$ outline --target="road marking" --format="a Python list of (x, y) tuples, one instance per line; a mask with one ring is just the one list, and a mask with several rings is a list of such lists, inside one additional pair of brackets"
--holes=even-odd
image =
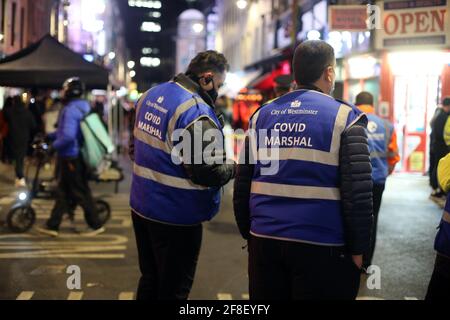
[(63, 274), (65, 271), (67, 267), (67, 265), (45, 265), (37, 268), (30, 272), (30, 275), (40, 275), (49, 274), (53, 275), (58, 274)]
[(134, 292), (121, 292), (118, 299), (121, 300), (134, 300)]
[[(32, 235), (0, 235), (0, 259), (25, 259), (48, 258), (74, 258), (97, 259), (124, 259), (127, 247), (128, 237), (117, 235), (102, 235), (95, 237), (87, 238), (83, 238), (78, 235), (68, 234), (63, 234), (59, 237), (55, 239), (50, 239), (49, 237)], [(96, 238), (98, 241), (91, 241)]]
[(15, 299), (18, 300), (23, 301), (27, 300), (31, 300), (34, 295), (34, 292), (32, 291), (24, 291), (19, 294), (19, 296)]
[(66, 259), (89, 259), (108, 260), (125, 259), (125, 254), (49, 254), (45, 255), (45, 254), (40, 255), (26, 254), (27, 255), (21, 254), (1, 254), (0, 259), (41, 259), (45, 258)]
[(364, 296), (360, 296), (362, 297), (358, 297), (355, 299), (359, 301), (368, 300), (385, 300), (385, 299), (377, 297), (372, 297)]
[(414, 297), (404, 297), (404, 300), (413, 300), (411, 301), (420, 300), (418, 298)]
[(249, 294), (242, 294), (242, 299), (245, 300), (250, 300), (250, 298)]
[(221, 293), (217, 294), (218, 301), (219, 300), (233, 300), (232, 295), (227, 293)]
[(70, 292), (68, 297), (67, 300), (82, 300), (84, 293), (82, 292)]

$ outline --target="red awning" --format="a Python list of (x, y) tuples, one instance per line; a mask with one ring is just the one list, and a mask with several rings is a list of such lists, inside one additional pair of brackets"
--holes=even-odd
[(272, 71), (261, 76), (250, 83), (248, 87), (252, 89), (256, 89), (262, 91), (269, 91), (274, 89), (275, 85), (275, 80), (278, 76), (283, 75), (287, 75), (291, 74), (291, 69), (289, 61), (285, 60), (279, 64), (278, 68)]

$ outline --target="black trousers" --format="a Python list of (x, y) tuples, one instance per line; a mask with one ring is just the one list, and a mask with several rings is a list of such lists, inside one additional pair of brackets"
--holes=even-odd
[(374, 218), (372, 232), (370, 247), (368, 252), (364, 256), (364, 267), (367, 268), (371, 266), (375, 250), (376, 244), (379, 213), (382, 201), (382, 197), (385, 189), (385, 184), (375, 184), (374, 182), (373, 189), (373, 214)]
[(25, 177), (24, 174), (24, 165), (25, 153), (21, 154), (19, 153), (14, 155), (15, 169), (16, 178), (18, 179), (22, 179)]
[(137, 295), (137, 300), (187, 300), (192, 287), (201, 246), (203, 230), (202, 225), (192, 226), (173, 226), (155, 222), (142, 218), (132, 211), (132, 216), (139, 258), (139, 263), (141, 274)]
[(56, 198), (56, 202), (51, 214), (50, 218), (47, 222), (47, 227), (53, 230), (58, 230), (65, 213), (69, 213), (70, 209), (74, 204), (79, 205), (83, 208), (86, 221), (90, 228), (96, 230), (102, 227), (102, 223), (99, 218), (97, 211), (88, 182), (88, 176), (85, 164), (81, 158), (75, 158), (71, 159), (58, 157), (56, 166), (57, 170), (56, 176), (58, 181), (58, 188)]
[(359, 291), (361, 271), (353, 262), (351, 256), (344, 254), (344, 249), (340, 247), (328, 247), (253, 237), (249, 241), (249, 264), (250, 300), (355, 300)]
[(425, 300), (431, 301), (440, 300), (445, 301), (443, 300), (450, 301), (450, 258), (443, 256), (438, 254), (436, 260), (433, 274), (429, 286), (427, 294)]

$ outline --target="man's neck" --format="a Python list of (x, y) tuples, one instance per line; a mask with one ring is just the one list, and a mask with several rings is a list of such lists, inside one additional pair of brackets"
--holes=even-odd
[(314, 84), (310, 85), (298, 85), (297, 89), (298, 88), (300, 90), (312, 90), (317, 91), (323, 93), (324, 93), (324, 91)]

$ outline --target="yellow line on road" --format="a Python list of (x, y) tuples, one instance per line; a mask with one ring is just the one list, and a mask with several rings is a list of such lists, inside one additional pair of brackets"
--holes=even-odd
[(218, 299), (219, 300), (233, 300), (232, 295), (227, 293), (220, 293), (217, 295)]
[(119, 298), (117, 299), (122, 300), (134, 300), (134, 293), (132, 292), (123, 292), (119, 294)]
[(22, 291), (16, 299), (17, 300), (25, 301), (26, 300), (31, 300), (34, 295), (34, 292), (32, 291), (24, 291), (23, 293)]
[(67, 300), (82, 300), (84, 293), (82, 292), (70, 292), (68, 297)]

